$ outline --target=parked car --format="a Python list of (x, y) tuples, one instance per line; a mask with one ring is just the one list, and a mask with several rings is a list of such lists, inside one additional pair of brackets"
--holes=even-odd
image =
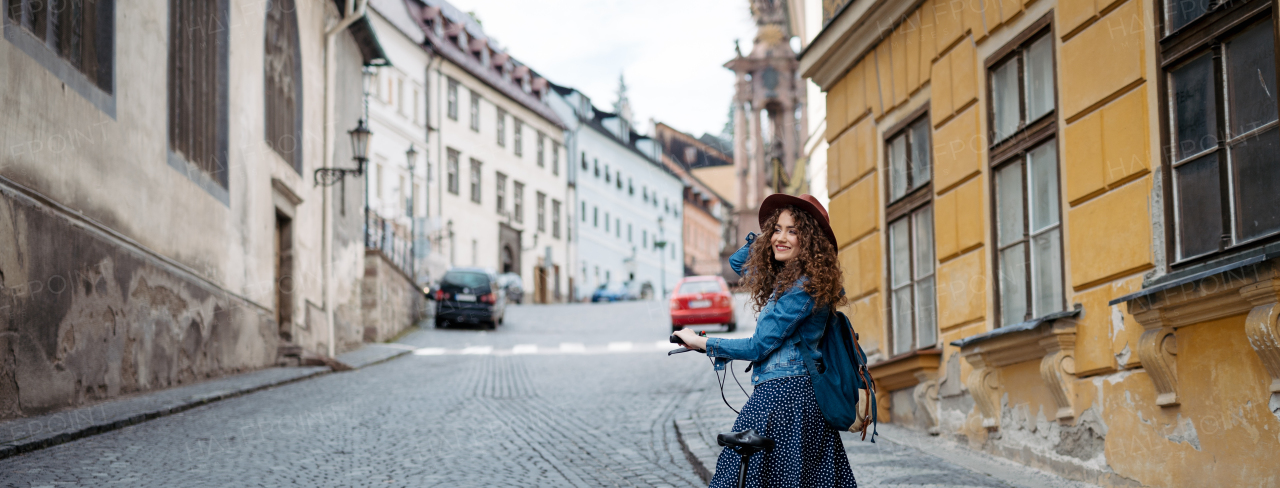
[(694, 276), (684, 278), (678, 283), (670, 299), (670, 308), (673, 332), (679, 330), (686, 326), (709, 324), (725, 324), (729, 332), (735, 331), (737, 327), (732, 295), (724, 279), (718, 276)]
[(500, 284), (498, 275), (491, 270), (480, 268), (455, 268), (448, 271), (442, 278), (440, 284), (435, 293), (436, 309), (435, 327), (444, 327), (454, 324), (481, 324), (492, 330), (502, 323), (505, 317), (506, 293)]
[(623, 283), (606, 283), (597, 288), (593, 293), (591, 299), (592, 303), (597, 302), (605, 301), (609, 302), (635, 300), (637, 296)]
[(504, 273), (499, 276), (500, 283), (506, 292), (508, 302), (519, 304), (522, 303), (524, 290), (523, 289), (523, 281), (520, 275), (513, 273)]

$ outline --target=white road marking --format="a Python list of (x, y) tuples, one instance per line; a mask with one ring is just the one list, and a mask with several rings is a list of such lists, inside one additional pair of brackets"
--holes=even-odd
[(681, 347), (666, 340), (660, 340), (652, 343), (652, 347), (645, 346), (646, 343), (637, 343), (629, 341), (614, 341), (606, 344), (589, 346), (583, 343), (573, 342), (560, 343), (557, 347), (541, 347), (536, 344), (518, 344), (509, 349), (497, 350), (494, 346), (486, 345), (471, 346), (460, 349), (451, 349), (439, 347), (425, 347), (413, 349), (413, 354), (419, 356), (456, 355), (535, 355), (558, 354), (589, 354), (650, 353), (655, 350), (666, 351)]

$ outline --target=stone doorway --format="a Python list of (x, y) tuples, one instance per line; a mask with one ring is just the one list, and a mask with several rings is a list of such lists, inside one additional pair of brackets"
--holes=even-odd
[(499, 223), (499, 246), (498, 267), (502, 273), (515, 273), (522, 276), (521, 267), (521, 231), (504, 223)]
[(278, 326), (279, 336), (282, 342), (292, 342), (293, 303), (292, 294), (294, 289), (293, 270), (292, 219), (282, 213), (277, 212), (275, 222), (274, 248), (275, 252), (274, 294), (275, 316)]

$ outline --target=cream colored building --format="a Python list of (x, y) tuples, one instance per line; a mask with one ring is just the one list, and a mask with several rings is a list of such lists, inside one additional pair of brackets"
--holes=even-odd
[[(568, 291), (569, 236), (567, 226), (571, 201), (566, 176), (563, 124), (544, 101), (550, 89), (547, 81), (492, 42), (472, 18), (446, 2), (435, 0), (373, 0), (374, 26), (396, 68), (380, 71), (371, 116), (387, 137), (374, 136), (370, 184), (370, 207), (384, 216), (398, 218), (406, 215), (405, 199), (413, 193), (411, 183), (422, 185), (420, 211), (427, 215), (426, 224), (430, 248), (426, 266), (435, 281), (447, 267), (476, 266), (522, 275), (526, 301), (549, 302), (566, 299)], [(410, 144), (421, 145), (418, 170), (410, 179), (404, 152)]]

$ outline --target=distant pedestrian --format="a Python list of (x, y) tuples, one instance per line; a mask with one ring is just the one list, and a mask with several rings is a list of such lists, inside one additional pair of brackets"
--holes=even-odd
[[(751, 361), (753, 392), (734, 424), (733, 431), (752, 429), (777, 443), (772, 453), (759, 453), (750, 458), (747, 478), (749, 487), (857, 487), (838, 432), (824, 422), (799, 346), (802, 340), (815, 349), (825, 326), (828, 311), (845, 303), (834, 235), (825, 209), (813, 196), (774, 194), (762, 201), (758, 217), (763, 235), (748, 234), (745, 245), (733, 254), (729, 263), (741, 277), (759, 315), (753, 337), (740, 339), (704, 338), (687, 329), (675, 333), (691, 348), (705, 350), (720, 371), (730, 359)], [(719, 457), (711, 488), (734, 487), (741, 458), (726, 448)]]

